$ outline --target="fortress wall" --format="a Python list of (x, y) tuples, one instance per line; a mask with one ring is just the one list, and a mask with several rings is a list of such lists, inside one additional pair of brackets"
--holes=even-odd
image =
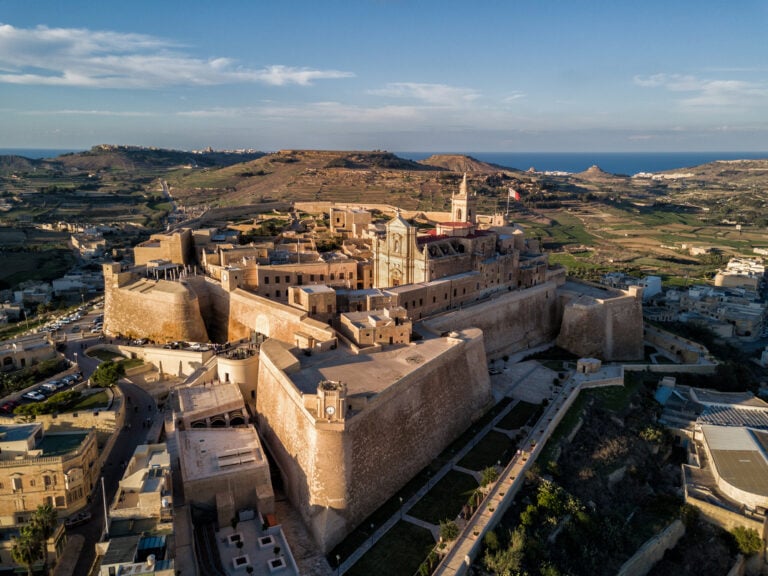
[(236, 289), (230, 293), (229, 320), (228, 334), (249, 334), (253, 330), (292, 345), (296, 345), (296, 333), (302, 333), (313, 338), (318, 342), (324, 342), (335, 338), (335, 333), (331, 327), (315, 321), (311, 321), (306, 312), (247, 292), (241, 289)]
[(485, 352), (481, 330), (471, 329), (463, 333), (453, 346), (368, 401), (363, 409), (341, 422), (315, 421), (314, 415), (304, 406), (311, 406), (313, 395), (302, 395), (295, 387), (286, 373), (297, 369), (294, 357), (288, 353), (289, 345), (271, 340), (262, 345), (260, 358), (257, 405), (260, 432), (279, 466), (291, 501), (301, 513), (321, 549), (327, 551), (339, 542), (358, 524), (398, 490), (464, 430), (491, 400), (490, 383), (485, 366)]
[[(293, 505), (302, 515), (307, 526), (312, 524), (311, 507), (317, 503), (312, 500), (312, 486), (315, 485), (315, 463), (317, 451), (317, 433), (313, 417), (304, 407), (304, 399), (284, 370), (294, 370), (296, 366), (287, 364), (281, 360), (286, 358), (287, 345), (273, 340), (262, 343), (259, 358), (259, 377), (256, 403), (259, 431), (280, 469), (285, 490)], [(344, 453), (322, 455), (335, 461), (338, 468), (343, 470)], [(343, 504), (337, 503), (337, 507), (344, 508)]]
[[(144, 338), (160, 341), (175, 340), (207, 342), (208, 338), (196, 295), (180, 283), (164, 281), (140, 280), (119, 288), (105, 281), (104, 330), (109, 335), (121, 334), (129, 337)], [(164, 284), (171, 284), (166, 291)]]
[(644, 352), (642, 330), (643, 325), (641, 304), (638, 297), (629, 295), (603, 300), (566, 290), (560, 293), (563, 315), (562, 323), (556, 344), (582, 357), (595, 357), (606, 361), (642, 359)]
[(514, 353), (552, 340), (557, 336), (562, 312), (558, 304), (557, 285), (556, 281), (551, 281), (523, 290), (513, 291), (482, 303), (448, 313), (424, 322), (425, 326), (438, 333), (472, 327), (480, 328), (483, 332), (486, 354), (491, 358)]
[[(369, 401), (362, 411), (348, 419), (347, 426), (349, 440), (346, 447), (350, 466), (349, 477), (356, 479), (349, 487), (346, 519), (350, 530), (394, 494), (466, 429), (491, 400), (490, 380), (487, 372), (483, 336), (480, 330), (470, 329), (463, 333), (453, 346), (432, 360), (427, 362)], [(331, 542), (340, 541), (344, 534), (337, 534)]]

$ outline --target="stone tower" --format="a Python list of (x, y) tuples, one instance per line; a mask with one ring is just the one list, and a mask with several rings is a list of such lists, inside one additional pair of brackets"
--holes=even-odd
[(476, 194), (468, 194), (467, 175), (465, 172), (458, 194), (454, 194), (452, 197), (451, 222), (466, 222), (476, 224), (476, 212), (477, 198)]

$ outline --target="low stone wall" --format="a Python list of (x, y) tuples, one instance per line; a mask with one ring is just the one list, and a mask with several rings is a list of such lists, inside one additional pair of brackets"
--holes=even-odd
[(628, 372), (648, 371), (654, 373), (678, 373), (701, 374), (714, 374), (716, 370), (716, 364), (624, 364), (624, 370)]
[(765, 526), (763, 521), (747, 517), (741, 514), (734, 512), (700, 499), (686, 492), (685, 498), (685, 502), (696, 507), (700, 512), (702, 517), (708, 521), (728, 531), (738, 526), (756, 530), (764, 539), (765, 535)]
[(616, 576), (643, 576), (648, 573), (651, 569), (664, 555), (667, 550), (675, 547), (680, 538), (685, 534), (685, 526), (678, 518), (661, 532), (644, 543), (638, 551), (628, 560), (623, 564)]

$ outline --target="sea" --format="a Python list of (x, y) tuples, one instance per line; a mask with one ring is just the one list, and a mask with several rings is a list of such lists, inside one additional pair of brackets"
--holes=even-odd
[(64, 154), (85, 151), (81, 149), (55, 149), (33, 148), (0, 148), (0, 155), (11, 155), (22, 156), (31, 159), (49, 159)]
[[(558, 171), (576, 173), (584, 171), (594, 165), (599, 166), (603, 171), (615, 174), (632, 175), (642, 172), (656, 172), (691, 167), (719, 160), (758, 159), (768, 159), (768, 152), (588, 152), (470, 152), (466, 153), (454, 152), (451, 154), (465, 154), (478, 160), (520, 170), (527, 170), (532, 167), (537, 171)], [(423, 160), (434, 154), (423, 152), (395, 152), (398, 156), (413, 160)]]
[[(768, 152), (755, 152), (750, 152), (441, 152), (447, 154), (465, 154), (478, 160), (499, 165), (508, 168), (523, 170), (533, 168), (537, 171), (558, 171), (574, 173), (584, 171), (595, 164), (603, 170), (615, 174), (632, 175), (642, 172), (657, 172), (691, 167), (719, 160), (758, 159), (768, 159)], [(18, 155), (33, 159), (54, 158), (62, 154), (84, 151), (73, 149), (0, 148), (0, 155)], [(413, 160), (422, 160), (439, 152), (394, 152), (400, 157)]]

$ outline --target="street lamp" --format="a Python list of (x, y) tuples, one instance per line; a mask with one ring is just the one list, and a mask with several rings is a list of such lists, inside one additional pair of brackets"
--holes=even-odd
[(371, 532), (371, 547), (373, 546), (374, 534), (374, 529), (375, 527), (374, 523), (372, 523), (370, 524)]
[(400, 518), (402, 521), (403, 515), (403, 497), (401, 496), (399, 497), (400, 507)]
[(341, 556), (338, 554), (336, 554), (337, 568), (337, 576), (339, 576), (340, 572), (340, 564)]

